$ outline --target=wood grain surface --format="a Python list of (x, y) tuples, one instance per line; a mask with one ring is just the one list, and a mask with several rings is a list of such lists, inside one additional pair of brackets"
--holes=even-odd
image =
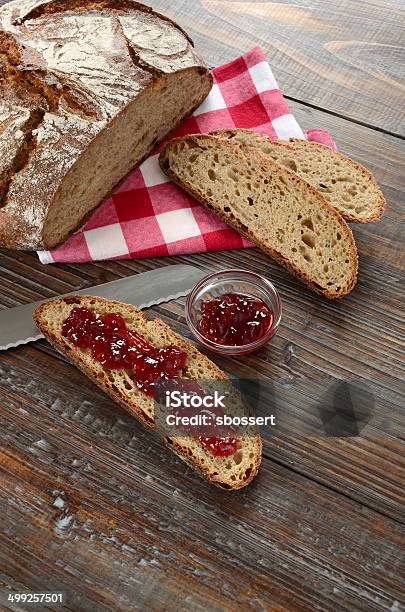
[[(285, 418), (286, 428), (265, 434), (263, 469), (251, 488), (231, 495), (210, 488), (43, 341), (0, 354), (0, 590), (66, 591), (66, 610), (382, 610), (401, 611), (405, 599), (401, 582), (403, 559), (404, 485), (403, 454), (404, 358), (403, 197), (405, 185), (405, 147), (400, 135), (404, 106), (400, 97), (402, 10), (401, 1), (329, 2), (251, 2), (158, 2), (153, 5), (189, 28), (211, 66), (228, 59), (259, 42), (271, 56), (271, 64), (290, 101), (291, 109), (304, 129), (321, 126), (333, 133), (340, 149), (373, 170), (389, 202), (382, 222), (353, 228), (360, 255), (359, 284), (344, 301), (334, 304), (314, 295), (257, 250), (91, 264), (42, 266), (35, 255), (5, 251), (0, 254), (0, 306), (10, 307), (174, 263), (192, 263), (207, 271), (238, 266), (267, 275), (280, 287), (285, 317), (277, 337), (265, 350), (242, 359), (213, 357), (217, 363), (233, 376), (264, 380), (273, 394), (268, 399)], [(372, 399), (372, 417), (359, 438), (334, 439), (303, 433), (303, 424), (314, 423), (318, 401), (341, 380), (360, 386)], [(150, 316), (161, 316), (183, 335), (190, 337), (183, 315), (183, 300), (150, 309)], [(371, 43), (392, 49), (388, 53), (370, 52)], [(0, 609), (10, 609), (2, 591)]]
[(229, 61), (255, 44), (261, 45), (267, 54), (282, 89), (286, 96), (395, 134), (405, 136), (405, 5), (402, 1), (366, 0), (318, 0), (270, 1), (198, 0), (192, 3), (187, 0), (155, 0), (154, 7), (182, 23), (189, 31), (206, 58), (214, 66)]

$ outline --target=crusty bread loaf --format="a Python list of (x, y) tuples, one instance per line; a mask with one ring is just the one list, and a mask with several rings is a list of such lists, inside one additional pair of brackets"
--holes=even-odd
[(278, 141), (272, 142), (267, 136), (245, 129), (231, 129), (212, 132), (212, 134), (222, 138), (227, 138), (248, 147), (254, 147), (277, 163), (295, 172), (316, 188), (347, 221), (365, 223), (376, 221), (382, 216), (385, 206), (385, 199), (372, 173), (357, 162), (346, 156), (318, 143), (302, 140), (292, 139), (288, 142)]
[(22, 249), (52, 248), (62, 242), (77, 229), (123, 178), (146, 157), (156, 143), (193, 111), (209, 93), (212, 85), (211, 74), (194, 50), (191, 40), (175, 23), (133, 0), (15, 0), (0, 8), (0, 246)]
[[(126, 370), (105, 370), (100, 363), (92, 359), (90, 351), (77, 348), (61, 334), (63, 323), (75, 307), (87, 308), (100, 315), (112, 312), (123, 316), (129, 330), (134, 330), (149, 342), (159, 348), (174, 344), (187, 354), (186, 364), (182, 374), (182, 378), (199, 379), (227, 380), (225, 374), (212, 362), (189, 343), (175, 333), (161, 320), (147, 320), (139, 309), (133, 306), (90, 296), (71, 296), (61, 299), (53, 300), (38, 307), (34, 314), (34, 320), (43, 334), (55, 348), (65, 355), (115, 401), (149, 428), (154, 429), (154, 400), (137, 389)], [(260, 436), (253, 430), (246, 429), (243, 436), (238, 436), (240, 446), (234, 455), (226, 457), (216, 457), (202, 447), (200, 443), (191, 437), (171, 438), (165, 436), (165, 442), (176, 454), (213, 484), (225, 489), (237, 489), (245, 486), (251, 482), (257, 473), (260, 465), (262, 444)]]
[(315, 189), (295, 173), (275, 163), (265, 156), (253, 149), (242, 151), (241, 147), (228, 140), (208, 135), (194, 135), (175, 139), (168, 143), (160, 157), (161, 168), (169, 177), (235, 228), (248, 237), (277, 261), (294, 273), (315, 291), (329, 298), (338, 298), (350, 292), (356, 283), (358, 262), (356, 248), (351, 231), (343, 219)]

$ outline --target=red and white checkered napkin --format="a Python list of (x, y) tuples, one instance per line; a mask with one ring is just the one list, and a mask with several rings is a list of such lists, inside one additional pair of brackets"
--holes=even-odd
[[(98, 208), (82, 230), (75, 234), (59, 248), (38, 253), (42, 263), (67, 262), (84, 262), (100, 260), (138, 258), (240, 248), (252, 246), (250, 242), (226, 225), (204, 207), (168, 180), (158, 166), (158, 155), (163, 143), (143, 164), (133, 172), (121, 187)], [(238, 59), (213, 70), (215, 83), (209, 96), (193, 115), (168, 137), (235, 127), (249, 128), (268, 134), (272, 139), (305, 138), (334, 147), (334, 143), (330, 135), (322, 130), (312, 130), (304, 134), (289, 109), (260, 47), (256, 47)]]

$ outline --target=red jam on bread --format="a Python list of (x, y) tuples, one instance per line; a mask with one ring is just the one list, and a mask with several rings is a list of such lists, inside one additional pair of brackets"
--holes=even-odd
[(198, 439), (201, 444), (204, 448), (208, 450), (215, 456), (230, 456), (235, 454), (238, 448), (239, 444), (237, 438), (227, 438), (205, 437), (200, 436)]
[[(90, 349), (93, 359), (99, 363), (106, 369), (123, 369), (131, 371), (133, 380), (138, 389), (147, 395), (153, 398), (155, 383), (159, 380), (169, 380), (180, 376), (185, 365), (186, 353), (177, 347), (173, 345), (162, 348), (155, 347), (134, 331), (128, 329), (123, 317), (114, 313), (98, 315), (86, 308), (74, 308), (68, 318), (64, 321), (61, 334), (79, 349)], [(238, 441), (233, 437), (204, 437), (200, 436), (198, 439), (202, 446), (216, 456), (227, 456), (232, 455), (237, 451)]]
[(273, 312), (261, 299), (242, 294), (227, 293), (215, 298), (201, 303), (201, 317), (198, 328), (199, 332), (208, 340), (224, 346), (241, 346), (253, 343), (262, 338), (266, 334), (273, 324)]
[(93, 359), (98, 362), (106, 369), (123, 369), (132, 370), (134, 382), (139, 389), (149, 396), (153, 396), (155, 382), (160, 379), (168, 380), (179, 376), (185, 364), (186, 353), (175, 346), (170, 346), (163, 348), (156, 348), (135, 332), (128, 329), (124, 320), (120, 315), (111, 313), (98, 316), (90, 310), (85, 308), (74, 308), (63, 324), (62, 335), (79, 348), (91, 350)]

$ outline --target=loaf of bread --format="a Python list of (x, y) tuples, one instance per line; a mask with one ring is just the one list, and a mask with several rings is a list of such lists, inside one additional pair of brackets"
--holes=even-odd
[(210, 72), (196, 53), (186, 33), (172, 21), (133, 0), (15, 0), (0, 8), (0, 246), (19, 249), (54, 248), (81, 226), (89, 215), (127, 174), (145, 158), (157, 142), (200, 105), (211, 89), (212, 79)]
[[(62, 324), (76, 307), (91, 309), (97, 315), (112, 313), (122, 315), (129, 330), (137, 332), (147, 341), (159, 348), (175, 345), (187, 354), (181, 378), (197, 380), (227, 380), (225, 374), (212, 362), (189, 343), (175, 333), (161, 320), (147, 320), (139, 309), (122, 303), (89, 296), (71, 296), (64, 298), (50, 301), (38, 307), (34, 314), (35, 321), (41, 331), (51, 344), (64, 355), (115, 401), (150, 429), (155, 429), (154, 408), (154, 400), (138, 389), (126, 370), (107, 370), (98, 362), (93, 359), (90, 350), (78, 348), (62, 335)], [(191, 436), (183, 436), (176, 438), (165, 436), (164, 440), (171, 450), (213, 484), (224, 489), (238, 489), (249, 484), (257, 474), (261, 461), (262, 442), (260, 437), (255, 430), (244, 429), (242, 436), (238, 436), (239, 445), (236, 454), (224, 457), (213, 455)]]
[(279, 165), (253, 148), (243, 149), (232, 141), (208, 135), (193, 135), (175, 139), (168, 143), (160, 156), (161, 168), (170, 178), (236, 229), (248, 237), (273, 258), (295, 274), (316, 292), (330, 298), (339, 298), (349, 293), (356, 283), (358, 266), (357, 251), (351, 230), (343, 219), (321, 194), (294, 172)]
[(316, 188), (347, 221), (365, 223), (376, 221), (382, 216), (385, 206), (385, 199), (372, 173), (357, 162), (346, 156), (318, 143), (303, 140), (293, 139), (287, 142), (279, 141), (272, 142), (267, 136), (245, 129), (231, 129), (212, 132), (216, 136), (234, 141), (246, 147), (253, 147), (277, 163), (295, 172)]

